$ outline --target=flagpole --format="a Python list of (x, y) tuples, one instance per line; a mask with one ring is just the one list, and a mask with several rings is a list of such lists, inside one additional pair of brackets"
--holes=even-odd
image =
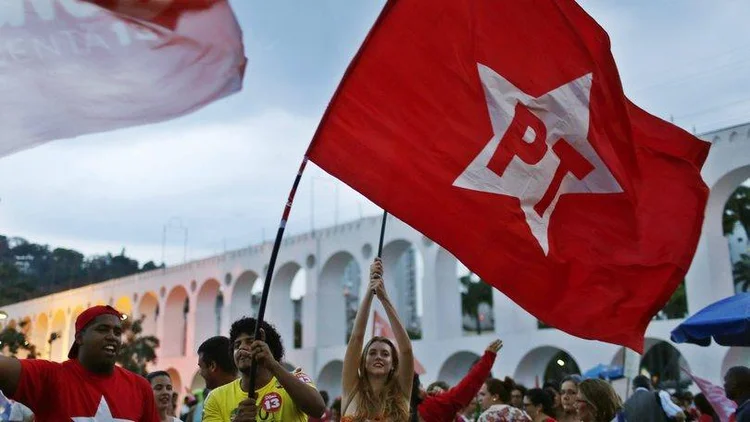
[[(260, 339), (260, 328), (263, 320), (275, 265), (286, 225), (300, 180), (308, 161), (307, 155), (305, 155), (299, 168), (282, 215), (269, 262), (263, 289), (260, 304), (256, 318), (256, 324), (253, 339)], [(257, 361), (253, 359), (251, 366), (248, 393), (249, 397), (254, 394), (256, 377)]]
[[(378, 248), (377, 255), (378, 258), (382, 258), (382, 254), (386, 224), (388, 214), (389, 213), (385, 210), (384, 209), (382, 218), (380, 235)], [(376, 294), (375, 289), (372, 289), (372, 294), (374, 295)]]
[(384, 236), (388, 214), (388, 212), (384, 210), (382, 219), (380, 235), (377, 256), (378, 258), (382, 258), (382, 253), (384, 240)]

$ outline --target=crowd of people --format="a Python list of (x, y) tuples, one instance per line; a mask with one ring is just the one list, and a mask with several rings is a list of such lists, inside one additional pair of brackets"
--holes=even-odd
[[(289, 421), (363, 422), (367, 421), (432, 422), (584, 422), (719, 421), (719, 417), (703, 394), (674, 396), (663, 390), (654, 390), (648, 377), (639, 376), (632, 380), (633, 393), (624, 403), (608, 381), (571, 375), (558, 382), (549, 382), (538, 388), (528, 389), (509, 378), (497, 379), (492, 376), (491, 369), (503, 345), (500, 340), (490, 342), (482, 356), (454, 387), (440, 380), (423, 387), (419, 376), (414, 373), (414, 356), (410, 340), (385, 289), (382, 262), (377, 258), (371, 267), (368, 289), (361, 302), (345, 354), (342, 373), (342, 395), (329, 403), (328, 393), (318, 390), (310, 376), (300, 369), (289, 372), (281, 363), (284, 357), (283, 340), (272, 324), (262, 320), (255, 337), (257, 321), (249, 316), (233, 322), (228, 337), (218, 336), (205, 340), (197, 350), (199, 373), (205, 381), (205, 390), (188, 396), (180, 407), (177, 402), (178, 395), (168, 372), (155, 370), (143, 378), (114, 364), (122, 341), (122, 314), (110, 306), (95, 306), (83, 312), (75, 322), (75, 340), (64, 363), (56, 363), (43, 360), (0, 357), (0, 391), (13, 401), (6, 413), (0, 400), (0, 420), (39, 421), (101, 421), (105, 420), (154, 422)], [(730, 369), (725, 376), (725, 396), (738, 404), (734, 421), (750, 422), (750, 367), (738, 366)], [(372, 304), (376, 298), (381, 302), (391, 325), (395, 340), (376, 336), (365, 343), (365, 329)]]

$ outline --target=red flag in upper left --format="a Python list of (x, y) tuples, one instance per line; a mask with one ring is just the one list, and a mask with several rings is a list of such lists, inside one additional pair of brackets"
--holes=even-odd
[(0, 91), (3, 101), (0, 105), (0, 157), (52, 140), (163, 121), (184, 115), (241, 90), (246, 62), (241, 29), (227, 0), (5, 0), (0, 14)]

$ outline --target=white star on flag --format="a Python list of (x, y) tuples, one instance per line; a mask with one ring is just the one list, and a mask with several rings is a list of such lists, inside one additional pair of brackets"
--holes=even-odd
[(103, 395), (97, 409), (96, 414), (92, 417), (72, 417), (73, 422), (135, 422), (127, 419), (122, 419), (114, 418), (111, 414), (108, 404)]
[(478, 63), (478, 71), (484, 90), (494, 135), (480, 153), (454, 182), (453, 186), (484, 192), (512, 196), (518, 198), (531, 232), (546, 255), (549, 251), (548, 231), (549, 221), (561, 195), (573, 193), (601, 194), (623, 192), (621, 187), (588, 140), (590, 91), (592, 83), (592, 74), (587, 74), (538, 97), (533, 97), (523, 92), (487, 66)]

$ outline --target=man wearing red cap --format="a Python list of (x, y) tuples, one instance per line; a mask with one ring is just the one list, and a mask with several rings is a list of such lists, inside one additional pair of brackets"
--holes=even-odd
[(132, 421), (159, 422), (152, 389), (146, 379), (114, 365), (121, 346), (122, 314), (110, 306), (96, 306), (86, 310), (76, 319), (74, 343), (68, 355), (69, 359), (62, 364), (43, 360), (20, 360), (0, 356), (0, 389), (13, 399), (30, 407), (39, 421), (72, 421), (76, 422), (115, 421), (121, 422)]

